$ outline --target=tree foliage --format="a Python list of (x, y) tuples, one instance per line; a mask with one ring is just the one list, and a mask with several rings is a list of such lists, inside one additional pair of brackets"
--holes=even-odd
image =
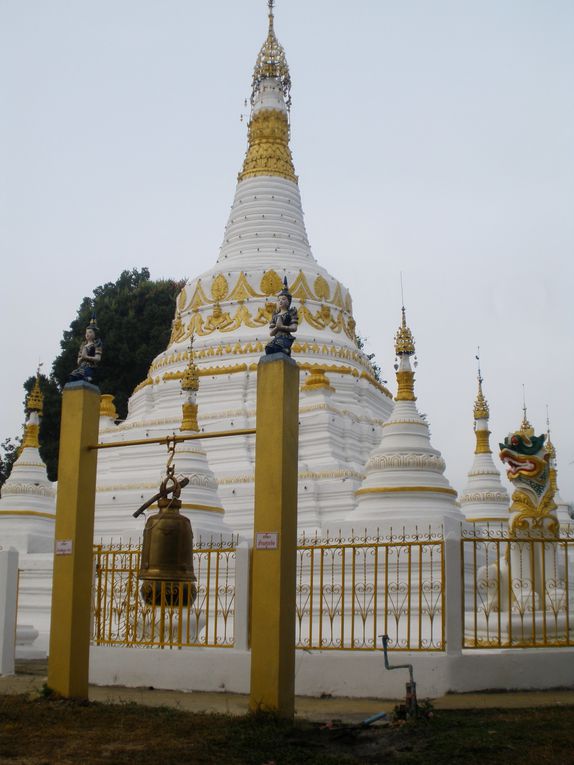
[(10, 474), (13, 464), (16, 460), (20, 443), (20, 439), (7, 438), (0, 443), (0, 486), (2, 486)]
[[(149, 270), (145, 268), (122, 271), (116, 282), (109, 282), (94, 289), (93, 297), (84, 297), (75, 318), (61, 340), (61, 352), (54, 362), (50, 378), (40, 377), (40, 386), (45, 398), (43, 416), (40, 431), (40, 453), (46, 463), (50, 480), (56, 480), (59, 443), (59, 432), (61, 409), (61, 392), (72, 370), (76, 368), (79, 348), (90, 320), (95, 312), (103, 347), (103, 353), (97, 379), (101, 392), (114, 395), (119, 419), (126, 418), (128, 400), (133, 390), (147, 375), (151, 362), (168, 344), (175, 307), (175, 300), (186, 281), (163, 280), (151, 281)], [(6, 441), (0, 447), (0, 486), (6, 477), (1, 471), (12, 453)], [(30, 377), (24, 386), (29, 392), (36, 378)]]

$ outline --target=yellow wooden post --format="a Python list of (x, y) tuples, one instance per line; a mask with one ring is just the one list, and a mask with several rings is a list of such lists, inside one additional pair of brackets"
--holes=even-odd
[(63, 392), (55, 533), (55, 545), (48, 672), (48, 686), (64, 697), (88, 698), (91, 599), (93, 576), (93, 540), (97, 452), (87, 448), (97, 442), (99, 419), (100, 393), (96, 386), (83, 382), (66, 384)]
[(299, 369), (292, 359), (282, 354), (275, 354), (261, 358), (258, 366), (257, 391), (254, 539), (253, 550), (251, 624), (251, 680), (250, 707), (252, 711), (269, 711), (290, 719), (294, 713), (297, 510)]

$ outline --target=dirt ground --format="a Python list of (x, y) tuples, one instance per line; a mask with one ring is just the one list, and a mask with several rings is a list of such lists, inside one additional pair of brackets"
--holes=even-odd
[(321, 723), (302, 721), (294, 725), (271, 717), (219, 715), (181, 711), (173, 708), (60, 700), (35, 694), (24, 695), (0, 695), (0, 763), (8, 765), (94, 765), (102, 763), (149, 765), (219, 764), (276, 765), (376, 763), (475, 764), (540, 764), (567, 765), (574, 762), (574, 706), (531, 709), (431, 710), (430, 716), (415, 722), (394, 721), (366, 729), (332, 720)]

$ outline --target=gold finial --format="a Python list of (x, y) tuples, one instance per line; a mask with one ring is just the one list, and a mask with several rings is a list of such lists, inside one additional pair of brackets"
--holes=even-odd
[(189, 357), (189, 361), (184, 373), (181, 384), (182, 391), (187, 394), (187, 399), (182, 406), (182, 422), (180, 428), (181, 431), (189, 431), (198, 432), (199, 428), (197, 419), (198, 407), (196, 400), (196, 396), (199, 386), (199, 379), (198, 368), (194, 361), (193, 346), (194, 336), (192, 335), (190, 339), (190, 344), (188, 353)]
[(523, 419), (518, 432), (530, 438), (535, 432), (533, 427), (528, 420), (527, 415), (527, 410), (525, 398), (525, 387), (523, 383)]
[(43, 364), (39, 364), (37, 370), (34, 386), (26, 398), (26, 408), (28, 412), (28, 417), (24, 428), (24, 432), (21, 449), (28, 447), (35, 448), (39, 448), (39, 436), (40, 420), (43, 410), (43, 402), (44, 398), (40, 388), (40, 368)]
[(288, 110), (291, 102), (290, 95), (291, 80), (284, 49), (277, 39), (274, 29), (274, 16), (273, 12), (274, 4), (273, 0), (268, 0), (268, 17), (269, 23), (267, 37), (258, 55), (253, 73), (251, 102), (252, 106), (264, 79), (277, 78), (280, 82)]
[(412, 356), (415, 352), (415, 347), (413, 335), (406, 323), (406, 311), (404, 305), (402, 307), (402, 322), (395, 336), (395, 352), (397, 356), (404, 355)]
[(288, 112), (291, 104), (290, 93), (291, 82), (284, 50), (276, 38), (273, 23), (274, 19), (273, 12), (274, 2), (269, 0), (269, 26), (267, 38), (258, 55), (253, 74), (252, 85), (251, 106), (255, 106), (257, 98), (265, 81), (271, 79), (276, 81), (282, 90), (287, 112), (281, 109), (259, 104), (257, 109), (253, 108), (248, 127), (248, 148), (242, 169), (238, 176), (238, 181), (248, 178), (262, 175), (279, 176), (297, 183), (289, 143), (289, 125)]
[(480, 349), (478, 349), (478, 353), (475, 358), (478, 360), (478, 391), (474, 406), (474, 420), (483, 419), (489, 419), (489, 407), (483, 393), (482, 386), (483, 379), (481, 374), (480, 363)]
[(26, 398), (26, 407), (29, 412), (34, 411), (41, 415), (43, 411), (43, 403), (44, 397), (40, 389), (40, 369), (41, 363), (38, 367), (34, 385), (31, 391)]
[[(402, 322), (395, 336), (395, 351), (397, 356), (400, 357), (395, 364), (396, 375), (398, 388), (395, 400), (415, 401), (416, 397), (414, 394), (414, 372), (411, 368), (409, 359), (415, 352), (415, 348), (414, 339), (410, 329), (406, 323), (406, 313), (404, 305), (402, 307)], [(415, 366), (417, 365), (415, 356)]]
[(181, 386), (182, 390), (197, 392), (199, 387), (199, 381), (198, 368), (194, 361), (193, 346), (194, 336), (192, 335), (190, 339), (190, 344), (188, 352), (189, 360), (182, 379)]
[(546, 404), (547, 416), (546, 420), (547, 426), (547, 438), (545, 446), (545, 451), (548, 453), (550, 460), (555, 461), (557, 456), (555, 447), (551, 440), (551, 433), (549, 415), (549, 408)]

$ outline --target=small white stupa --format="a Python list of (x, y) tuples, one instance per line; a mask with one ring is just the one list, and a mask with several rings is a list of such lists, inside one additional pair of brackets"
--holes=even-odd
[(414, 372), (411, 366), (411, 358), (415, 353), (415, 345), (412, 333), (406, 322), (405, 308), (402, 307), (402, 324), (395, 336), (397, 391), (393, 412), (383, 426), (381, 443), (373, 451), (366, 465), (366, 477), (357, 493), (357, 508), (348, 518), (356, 528), (391, 525), (395, 529), (417, 525), (421, 528), (438, 527), (445, 519), (464, 520), (455, 498), (457, 494), (444, 475), (445, 463), (440, 453), (430, 445), (429, 425), (417, 410), (414, 389)]
[(482, 389), (483, 380), (479, 366), (478, 375), (478, 391), (474, 407), (474, 426), (476, 438), (476, 443), (474, 460), (468, 475), (468, 480), (460, 500), (461, 508), (467, 521), (480, 523), (499, 522), (507, 523), (509, 518), (510, 499), (507, 491), (502, 484), (500, 474), (493, 461), (489, 440), (490, 433), (489, 426), (489, 408)]
[(574, 520), (573, 516), (574, 508), (561, 497), (557, 483), (557, 455), (555, 447), (551, 439), (550, 425), (548, 415), (547, 418), (547, 438), (545, 448), (549, 456), (550, 478), (555, 490), (554, 499), (556, 506), (556, 515), (560, 525), (563, 528), (571, 526), (574, 528)]
[[(218, 483), (209, 466), (206, 452), (200, 438), (176, 443), (173, 461), (177, 474), (188, 479), (188, 484), (181, 490), (181, 513), (190, 518), (197, 544), (201, 538), (206, 541), (214, 537), (228, 538), (232, 531), (223, 521), (224, 510), (218, 494)], [(126, 524), (133, 513), (159, 484), (159, 475), (157, 483), (144, 487), (134, 487), (135, 492), (115, 491), (116, 486), (124, 487), (127, 479), (125, 463), (121, 458), (119, 448), (98, 487), (98, 492), (111, 494), (120, 515), (122, 525)], [(181, 434), (199, 432), (197, 394), (199, 387), (199, 377), (192, 346), (193, 337), (187, 352), (188, 362), (184, 370), (179, 387), (183, 402), (180, 406), (180, 425), (177, 429)], [(126, 440), (126, 432), (114, 424), (114, 408), (109, 399), (102, 403), (100, 410), (100, 440)], [(157, 463), (157, 452), (141, 449), (139, 453), (143, 464), (148, 464), (150, 471), (155, 470)], [(138, 538), (142, 526), (134, 522), (132, 538)], [(146, 494), (140, 489), (147, 489)]]
[(4, 547), (12, 547), (23, 553), (40, 553), (53, 551), (55, 520), (55, 493), (53, 483), (48, 480), (46, 466), (39, 453), (39, 436), (40, 420), (43, 409), (43, 395), (40, 390), (38, 370), (33, 388), (26, 400), (27, 418), (20, 452), (9, 477), (2, 487), (0, 502), (0, 544)]

